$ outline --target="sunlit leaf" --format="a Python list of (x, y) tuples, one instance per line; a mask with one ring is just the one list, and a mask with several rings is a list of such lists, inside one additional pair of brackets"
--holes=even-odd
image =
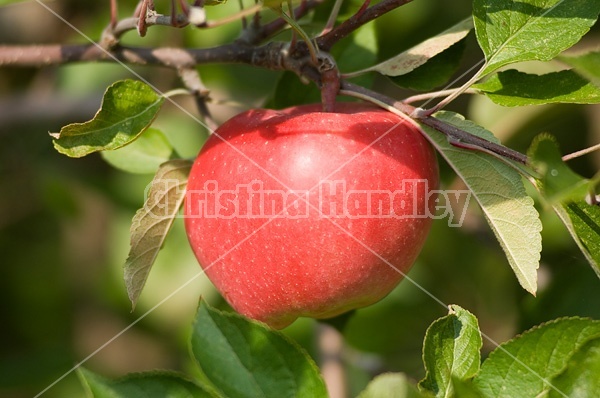
[(134, 307), (147, 279), (148, 275), (183, 202), (188, 175), (192, 165), (191, 161), (178, 159), (169, 161), (161, 165), (153, 180), (147, 193), (147, 198), (142, 208), (138, 210), (132, 221), (131, 230), (131, 248), (124, 269), (124, 277), (128, 294)]
[(515, 70), (507, 70), (494, 75), (482, 83), (473, 85), (472, 88), (476, 89), (488, 96), (495, 103), (505, 106), (513, 106), (536, 105), (552, 103), (567, 103), (590, 104), (600, 103), (600, 88), (583, 77), (571, 70), (567, 70), (540, 75), (526, 73)]
[(149, 128), (134, 141), (127, 145), (116, 150), (104, 151), (101, 152), (102, 157), (110, 164), (115, 167), (126, 172), (143, 174), (148, 173), (155, 173), (160, 165), (170, 159), (173, 152), (172, 146), (162, 132), (153, 128)]
[(449, 29), (405, 51), (394, 57), (379, 64), (351, 73), (351, 75), (355, 75), (365, 73), (371, 71), (376, 71), (387, 76), (398, 76), (406, 74), (414, 70), (445, 50), (462, 40), (470, 31), (473, 27), (472, 21), (469, 19), (462, 21)]
[(419, 384), (419, 388), (432, 392), (437, 397), (448, 397), (454, 395), (452, 379), (466, 380), (475, 376), (479, 370), (480, 360), (480, 350), (482, 346), (482, 340), (477, 320), (472, 314), (456, 305), (451, 305), (450, 314), (437, 320), (428, 328), (425, 338), (423, 349), (423, 358), (427, 375)]
[[(521, 176), (516, 170), (500, 160), (488, 154), (461, 148), (451, 145), (443, 134), (428, 127), (423, 127), (433, 144), (470, 189), (480, 206), (487, 221), (504, 251), (511, 267), (522, 287), (534, 295), (537, 288), (537, 269), (539, 265), (541, 246), (541, 223), (532, 198), (527, 195)], [(499, 142), (490, 132), (457, 114), (450, 112), (438, 112), (436, 117), (463, 130), (493, 142)]]
[(524, 0), (520, 1), (508, 0), (473, 0), (473, 14), (477, 40), (485, 55), (486, 64), (482, 72), (483, 76), (505, 65), (516, 62), (532, 60), (550, 61), (561, 52), (578, 42), (581, 38), (594, 24), (600, 11), (600, 0)]
[(199, 307), (192, 333), (192, 353), (204, 374), (224, 396), (242, 398), (267, 397), (280, 398), (311, 397), (318, 398), (327, 397), (325, 386), (316, 365), (307, 353), (293, 341), (280, 332), (269, 329), (266, 325), (245, 318), (237, 314), (223, 313), (211, 308), (202, 300)]
[(92, 120), (84, 123), (73, 123), (62, 128), (59, 133), (52, 133), (54, 146), (59, 152), (71, 157), (81, 157), (97, 151), (117, 149), (136, 139), (152, 122), (165, 99), (155, 92), (151, 87), (140, 81), (124, 80), (113, 83), (105, 92), (101, 107)]
[(600, 321), (577, 318), (565, 318), (546, 323), (530, 330), (510, 341), (502, 344), (492, 352), (482, 365), (479, 373), (474, 380), (475, 385), (481, 390), (485, 397), (502, 397), (509, 398), (516, 397), (529, 398), (540, 397), (541, 393), (550, 389), (549, 381), (564, 369), (572, 355), (584, 345), (586, 341), (600, 333)]

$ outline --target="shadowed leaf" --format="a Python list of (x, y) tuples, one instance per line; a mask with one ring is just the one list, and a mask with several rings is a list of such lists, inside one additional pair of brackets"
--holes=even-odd
[(600, 88), (571, 70), (567, 70), (540, 75), (524, 73), (516, 70), (507, 70), (494, 75), (484, 82), (471, 86), (489, 97), (494, 102), (500, 105), (511, 106), (538, 105), (552, 103), (563, 103), (594, 104), (600, 102)]
[(191, 161), (178, 159), (167, 162), (161, 165), (153, 180), (147, 193), (147, 198), (143, 207), (134, 216), (131, 227), (131, 248), (124, 269), (124, 277), (128, 294), (134, 308), (144, 286), (151, 268), (159, 252), (183, 202), (188, 175), (192, 165)]

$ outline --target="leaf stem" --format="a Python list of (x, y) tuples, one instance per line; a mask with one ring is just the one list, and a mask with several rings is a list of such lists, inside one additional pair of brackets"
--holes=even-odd
[[(417, 102), (442, 97), (452, 94), (459, 89), (450, 89), (433, 92), (414, 95), (406, 98), (402, 101), (403, 103), (410, 104)], [(478, 92), (473, 89), (468, 89), (463, 92), (466, 94), (475, 94)]]
[[(325, 26), (321, 34), (321, 36), (330, 32), (333, 28), (337, 19), (342, 3), (343, 5), (343, 0), (336, 0), (332, 9), (331, 13)], [(371, 0), (366, 0), (369, 1)]]
[(306, 44), (311, 58), (311, 59), (316, 67), (319, 64), (318, 59), (318, 49), (307, 34), (298, 24), (294, 19), (286, 14), (281, 6), (277, 10), (282, 18), (289, 24), (292, 29), (300, 35)]
[(448, 96), (431, 108), (426, 110), (421, 114), (424, 116), (429, 116), (438, 111), (439, 111), (459, 96), (467, 91), (480, 77), (487, 64), (484, 62), (483, 66), (465, 83), (460, 87), (456, 89)]

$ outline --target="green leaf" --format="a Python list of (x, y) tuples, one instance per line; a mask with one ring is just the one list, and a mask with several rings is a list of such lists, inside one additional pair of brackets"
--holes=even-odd
[[(378, 46), (375, 29), (375, 24), (368, 24), (363, 26), (354, 32), (349, 39), (339, 42), (333, 50), (333, 55), (337, 61), (339, 70), (341, 71), (354, 70), (367, 67), (374, 64), (377, 60)], [(375, 77), (370, 75), (368, 76), (363, 76), (353, 79), (354, 83), (366, 87), (370, 87)]]
[(550, 388), (549, 383), (551, 379), (564, 369), (572, 355), (578, 350), (591, 338), (600, 334), (600, 321), (578, 318), (565, 318), (552, 321), (534, 328), (514, 339), (501, 345), (493, 351), (482, 365), (479, 373), (474, 380), (475, 385), (481, 390), (485, 397), (504, 397), (508, 398), (517, 397), (523, 398), (539, 396)]
[(528, 153), (529, 160), (540, 176), (536, 181), (537, 185), (544, 197), (550, 204), (554, 205), (560, 202), (565, 203), (572, 200), (582, 200), (593, 188), (590, 181), (580, 176), (570, 169), (563, 160), (556, 139), (548, 134), (541, 134), (536, 137), (530, 146)]
[(419, 91), (427, 91), (446, 84), (448, 81), (458, 69), (461, 62), (461, 58), (466, 46), (466, 41), (464, 40), (455, 44), (445, 51), (431, 58), (428, 62), (409, 73), (399, 76), (389, 78), (393, 83), (399, 86)]
[(490, 73), (505, 65), (516, 62), (532, 60), (548, 61), (579, 41), (584, 34), (593, 26), (600, 12), (600, 0), (523, 0), (519, 1), (509, 0), (473, 0), (473, 14), (477, 40), (485, 55), (486, 63), (481, 72), (482, 76)]
[(423, 359), (426, 371), (426, 376), (419, 384), (420, 388), (434, 393), (436, 397), (449, 397), (454, 396), (452, 379), (466, 380), (475, 376), (479, 370), (480, 360), (480, 350), (482, 346), (481, 336), (476, 318), (469, 312), (456, 305), (450, 305), (450, 314), (437, 320), (427, 330), (424, 342), (423, 353)]
[(474, 379), (464, 380), (453, 377), (452, 380), (452, 387), (456, 397), (463, 398), (480, 398), (485, 397), (478, 389), (472, 381)]
[(600, 51), (596, 51), (583, 54), (573, 55), (562, 54), (558, 56), (558, 59), (567, 64), (575, 68), (575, 71), (583, 76), (595, 84), (600, 85)]
[(536, 105), (552, 103), (563, 103), (594, 104), (600, 102), (600, 88), (571, 70), (565, 70), (542, 75), (530, 74), (514, 70), (508, 70), (497, 73), (482, 83), (472, 85), (471, 87), (483, 93), (496, 103), (505, 106), (513, 106)]
[[(485, 153), (461, 148), (451, 145), (443, 134), (433, 129), (423, 126), (432, 143), (466, 184), (479, 204), (487, 221), (503, 249), (512, 268), (521, 286), (534, 295), (537, 288), (537, 269), (539, 265), (541, 246), (541, 223), (532, 198), (527, 195), (522, 179), (516, 170), (499, 159)], [(499, 142), (490, 132), (457, 114), (450, 112), (438, 112), (435, 117), (470, 133), (494, 142)]]
[(528, 152), (529, 157), (532, 164), (541, 176), (536, 180), (536, 184), (543, 196), (551, 205), (596, 273), (600, 278), (600, 206), (588, 204), (584, 199), (593, 189), (595, 181), (584, 179), (569, 168), (562, 159), (556, 139), (549, 135), (544, 134), (535, 138)]
[(590, 340), (579, 349), (571, 357), (565, 370), (551, 381), (555, 389), (550, 390), (549, 398), (559, 397), (580, 398), (597, 397), (600, 393), (600, 338), (596, 338)]
[(307, 104), (319, 102), (321, 99), (321, 94), (318, 88), (313, 84), (301, 81), (293, 72), (286, 71), (281, 74), (274, 91), (273, 98), (264, 106), (268, 108), (282, 109), (288, 107), (303, 104)]
[(62, 128), (59, 133), (49, 133), (56, 140), (52, 141), (57, 151), (71, 157), (82, 157), (91, 153), (103, 150), (117, 149), (133, 141), (152, 123), (164, 101), (163, 97), (159, 96), (151, 87), (140, 81), (124, 80), (113, 83), (106, 91), (103, 98), (101, 108), (91, 121), (83, 123), (76, 123), (68, 125)]
[(184, 198), (188, 175), (192, 165), (192, 161), (177, 159), (162, 164), (151, 183), (144, 206), (137, 211), (133, 219), (130, 231), (131, 235), (131, 248), (124, 267), (124, 276), (127, 292), (134, 308), (144, 286), (151, 268), (179, 211)]
[(88, 393), (95, 398), (186, 398), (217, 397), (200, 386), (187, 379), (183, 375), (173, 372), (157, 371), (145, 373), (131, 374), (127, 376), (116, 380), (112, 380), (99, 376), (84, 368), (78, 368), (78, 374)]
[(212, 383), (226, 396), (239, 398), (270, 397), (278, 398), (293, 397), (327, 397), (326, 388), (316, 365), (304, 350), (280, 332), (272, 330), (262, 323), (251, 321), (237, 314), (223, 313), (209, 307), (205, 302), (201, 301), (193, 328), (191, 344), (192, 352), (200, 368)]
[(554, 206), (555, 211), (564, 224), (593, 269), (600, 279), (600, 207), (597, 205), (591, 205), (583, 201), (573, 202), (566, 205), (558, 205)]
[(429, 396), (419, 392), (416, 386), (411, 383), (405, 374), (399, 373), (384, 373), (376, 377), (367, 385), (366, 389), (359, 394), (357, 398), (419, 398)]
[(110, 164), (115, 167), (126, 172), (142, 174), (151, 173), (155, 173), (159, 166), (170, 159), (173, 153), (173, 148), (163, 133), (157, 129), (149, 128), (134, 141), (127, 145), (116, 150), (106, 151), (101, 152), (102, 157)]
[(411, 72), (420, 66), (423, 65), (435, 56), (443, 52), (458, 42), (462, 41), (474, 26), (470, 19), (466, 19), (457, 24), (436, 36), (429, 39), (403, 52), (396, 56), (381, 63), (350, 74), (351, 75), (361, 74), (371, 71), (376, 71), (387, 76), (397, 76), (404, 75)]

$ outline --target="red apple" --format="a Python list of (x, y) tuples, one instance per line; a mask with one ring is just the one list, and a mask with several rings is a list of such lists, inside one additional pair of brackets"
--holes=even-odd
[(294, 107), (283, 110), (252, 110), (241, 114), (224, 123), (206, 142), (192, 168), (186, 193), (185, 224), (191, 246), (209, 278), (233, 308), (244, 315), (264, 322), (275, 328), (285, 327), (301, 316), (326, 318), (372, 304), (383, 298), (398, 284), (415, 260), (423, 245), (430, 226), (434, 194), (438, 181), (437, 161), (433, 150), (417, 129), (391, 113), (369, 105), (353, 103), (338, 103), (335, 113), (322, 113), (320, 104)]

